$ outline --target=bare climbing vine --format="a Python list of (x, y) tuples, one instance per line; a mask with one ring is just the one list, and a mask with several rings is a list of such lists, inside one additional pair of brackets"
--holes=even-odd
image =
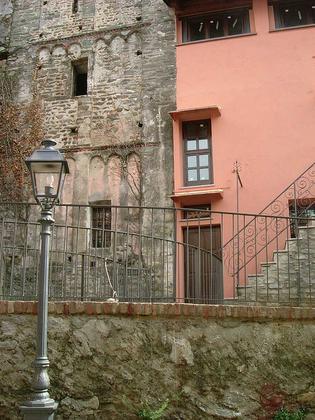
[[(143, 179), (142, 162), (142, 158), (141, 154), (137, 151), (131, 150), (133, 151), (129, 151), (129, 155), (127, 157), (123, 157), (122, 162), (122, 172), (123, 176), (126, 180), (128, 186), (132, 195), (136, 201), (136, 205), (143, 205), (143, 192), (142, 185)], [(134, 166), (130, 165), (130, 160), (128, 163), (128, 157), (134, 156), (133, 162)]]
[[(0, 74), (0, 202), (10, 202), (27, 201), (30, 195), (31, 183), (27, 168), (24, 161), (40, 143), (43, 137), (43, 114), (40, 98), (35, 87), (32, 93), (32, 97), (30, 103), (18, 103), (15, 99), (14, 94), (16, 81), (15, 77), (10, 75), (5, 71)], [(33, 83), (36, 76), (36, 70), (33, 76)], [(37, 86), (34, 82), (33, 86)]]

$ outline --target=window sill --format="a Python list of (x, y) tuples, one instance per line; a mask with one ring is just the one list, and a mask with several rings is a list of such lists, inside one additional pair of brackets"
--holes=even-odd
[(270, 29), (269, 32), (271, 33), (276, 32), (280, 32), (289, 30), (293, 30), (309, 28), (315, 27), (315, 24), (310, 24), (306, 25), (302, 25), (294, 26), (279, 28)]
[(210, 184), (209, 182), (208, 184), (204, 183), (206, 184), (201, 184), (189, 185), (181, 186), (177, 192), (185, 191), (186, 190), (200, 188), (198, 189), (211, 188), (215, 188), (215, 184), (214, 183)]
[(226, 36), (225, 37), (209, 38), (205, 39), (196, 41), (191, 41), (179, 43), (175, 46), (177, 47), (181, 47), (181, 46), (198, 44), (207, 42), (211, 42), (225, 40), (237, 38), (252, 36), (258, 34), (255, 32), (250, 32), (252, 33), (248, 33), (236, 35)]
[(214, 184), (204, 183), (196, 183), (198, 182), (194, 183), (180, 187), (180, 188), (179, 192), (183, 191), (184, 192), (188, 190), (196, 190), (197, 188), (197, 192), (200, 189), (205, 189), (214, 188)]
[(190, 186), (190, 191), (178, 191), (176, 192), (172, 195), (169, 197), (174, 199), (189, 196), (193, 196), (208, 195), (206, 196), (213, 195), (218, 196), (222, 199), (224, 190), (220, 188), (215, 189), (211, 188), (206, 188), (210, 186), (204, 185), (204, 189), (200, 190), (192, 190)]

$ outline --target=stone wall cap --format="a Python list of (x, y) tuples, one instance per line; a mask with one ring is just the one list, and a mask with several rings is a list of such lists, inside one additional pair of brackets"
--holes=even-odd
[[(315, 308), (302, 307), (267, 306), (213, 305), (199, 304), (177, 303), (130, 303), (122, 302), (118, 303), (106, 302), (85, 302), (79, 301), (55, 302), (51, 301), (49, 304), (49, 314), (60, 316), (74, 316), (78, 315), (99, 316), (114, 316), (137, 317), (168, 318), (191, 318), (214, 319), (237, 319), (247, 321), (265, 321), (282, 320), (286, 321), (315, 320)], [(33, 316), (37, 314), (37, 302), (33, 301), (0, 301), (0, 315), (20, 315), (25, 314)]]

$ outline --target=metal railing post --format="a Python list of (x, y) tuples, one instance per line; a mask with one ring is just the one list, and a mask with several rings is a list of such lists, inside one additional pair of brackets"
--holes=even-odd
[(81, 301), (84, 301), (85, 289), (85, 255), (83, 254), (80, 256), (82, 257), (81, 262)]

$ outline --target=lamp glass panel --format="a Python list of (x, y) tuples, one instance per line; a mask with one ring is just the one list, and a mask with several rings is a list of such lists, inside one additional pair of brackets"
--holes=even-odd
[(65, 181), (66, 173), (62, 169), (61, 176), (59, 185), (59, 189), (57, 198), (61, 199), (64, 185)]
[(35, 194), (38, 196), (57, 197), (59, 190), (60, 180), (62, 169), (62, 163), (54, 163), (56, 162), (48, 163), (32, 163), (31, 169), (34, 175), (35, 183)]

